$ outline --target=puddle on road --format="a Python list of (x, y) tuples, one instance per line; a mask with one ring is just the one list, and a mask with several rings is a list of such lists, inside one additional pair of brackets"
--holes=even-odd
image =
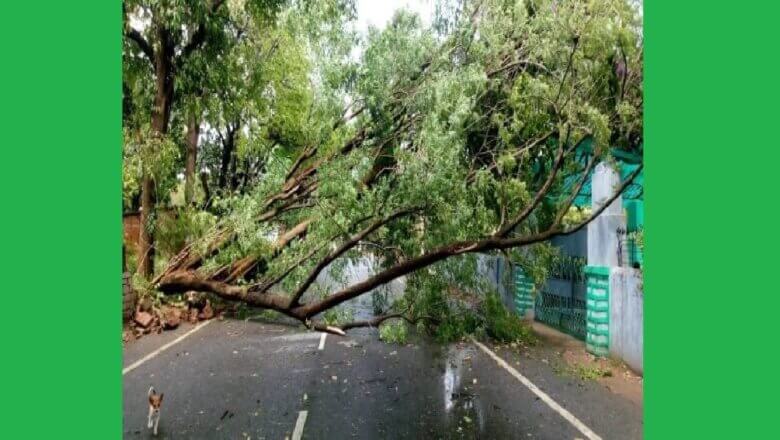
[(444, 364), (444, 371), (442, 377), (443, 404), (445, 421), (451, 434), (458, 434), (466, 436), (484, 432), (486, 422), (483, 405), (475, 388), (473, 381), (476, 376), (473, 371), (469, 371), (471, 362), (476, 353), (473, 347), (460, 347), (453, 345), (446, 348), (446, 354), (440, 359)]

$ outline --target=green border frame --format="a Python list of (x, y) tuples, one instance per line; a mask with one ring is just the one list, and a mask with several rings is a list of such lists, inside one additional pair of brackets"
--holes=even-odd
[(0, 17), (0, 43), (4, 60), (0, 73), (0, 99), (2, 132), (0, 152), (0, 177), (2, 232), (0, 263), (3, 273), (1, 332), (3, 340), (2, 393), (5, 398), (3, 438), (85, 438), (108, 439), (121, 437), (121, 201), (121, 1), (98, 2), (7, 2)]
[[(772, 2), (645, 2), (645, 53), (646, 224), (645, 283), (646, 298), (645, 437), (649, 439), (706, 438), (776, 438), (776, 397), (779, 393), (776, 319), (780, 304), (775, 275), (780, 238), (776, 232), (779, 149), (776, 131), (778, 101), (777, 19), (780, 5)], [(0, 76), (3, 136), (0, 163), (2, 237), (3, 313), (0, 323), (4, 344), (3, 393), (7, 398), (5, 438), (118, 438), (121, 434), (120, 256), (121, 66), (121, 2), (88, 2), (7, 3), (0, 15), (0, 40), (4, 61)], [(695, 190), (679, 190), (688, 182), (708, 182)]]
[(778, 21), (780, 6), (777, 2), (649, 2), (645, 2), (645, 204), (645, 322), (644, 386), (645, 434), (646, 439), (743, 439), (778, 438), (776, 397), (780, 392), (778, 376), (778, 314), (780, 299), (776, 279), (780, 234), (776, 233), (780, 147), (777, 140), (778, 104), (780, 100), (778, 48)]

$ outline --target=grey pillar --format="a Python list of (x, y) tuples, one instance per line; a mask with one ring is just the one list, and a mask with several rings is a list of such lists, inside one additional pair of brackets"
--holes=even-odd
[[(619, 254), (619, 247), (621, 242), (618, 235), (618, 230), (626, 228), (626, 217), (624, 213), (622, 202), (622, 196), (618, 196), (601, 214), (587, 226), (588, 239), (587, 243), (588, 251), (588, 266), (620, 267)], [(592, 207), (594, 211), (600, 207), (614, 194), (621, 182), (619, 174), (607, 164), (603, 162), (596, 166), (592, 179)]]

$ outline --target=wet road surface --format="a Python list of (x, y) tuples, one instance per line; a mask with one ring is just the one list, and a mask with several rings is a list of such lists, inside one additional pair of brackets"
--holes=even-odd
[[(123, 375), (123, 434), (126, 439), (154, 438), (146, 427), (146, 394), (150, 384), (165, 394), (158, 438), (229, 439), (291, 439), (302, 411), (306, 411), (302, 439), (398, 439), (402, 438), (449, 439), (583, 439), (587, 437), (472, 343), (439, 345), (417, 337), (403, 346), (382, 343), (375, 330), (362, 329), (343, 337), (328, 335), (320, 351), (321, 334), (287, 326), (252, 321), (224, 320), (210, 323)], [(642, 439), (642, 409), (593, 382), (584, 382), (555, 374), (548, 364), (518, 355), (499, 351), (499, 355), (603, 439)], [(175, 331), (143, 338), (125, 349), (124, 366), (130, 365), (193, 328), (189, 325)]]

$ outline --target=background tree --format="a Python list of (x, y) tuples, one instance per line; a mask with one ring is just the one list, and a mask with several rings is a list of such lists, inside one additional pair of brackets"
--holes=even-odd
[[(142, 98), (134, 100), (134, 105), (149, 109), (136, 116), (135, 129), (140, 132), (136, 136), (147, 148), (141, 148), (146, 154), (140, 169), (140, 193), (141, 223), (138, 254), (138, 271), (145, 276), (151, 276), (154, 268), (154, 248), (153, 231), (156, 191), (154, 174), (149, 163), (157, 160), (156, 155), (161, 152), (168, 139), (172, 108), (179, 91), (188, 88), (189, 83), (199, 83), (202, 75), (208, 75), (211, 67), (221, 68), (220, 55), (231, 47), (241, 35), (239, 23), (250, 21), (271, 21), (281, 2), (274, 0), (255, 0), (240, 2), (227, 2), (223, 0), (199, 1), (176, 0), (162, 1), (128, 0), (122, 3), (125, 16), (125, 43), (124, 47), (126, 90)], [(143, 114), (148, 112), (149, 125), (143, 122)]]

